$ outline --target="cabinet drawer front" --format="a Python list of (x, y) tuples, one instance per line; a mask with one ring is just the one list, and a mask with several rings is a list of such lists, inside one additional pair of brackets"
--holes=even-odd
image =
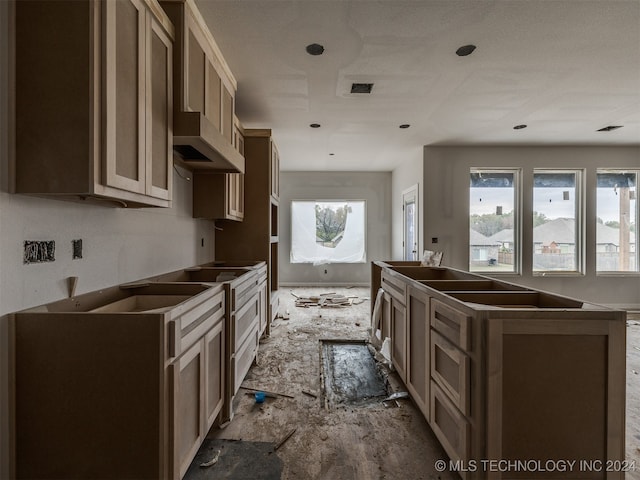
[(400, 279), (389, 273), (383, 270), (381, 278), (381, 287), (393, 297), (397, 301), (404, 305), (406, 301), (406, 283)]
[(258, 329), (260, 306), (258, 293), (252, 297), (250, 301), (245, 304), (243, 308), (232, 316), (232, 323), (234, 343), (236, 349), (242, 343), (249, 334)]
[(457, 346), (463, 350), (467, 351), (471, 351), (471, 344), (470, 327), (471, 317), (433, 298), (431, 305), (431, 310), (430, 314), (432, 327)]
[(232, 311), (239, 311), (245, 304), (249, 302), (258, 290), (258, 275), (254, 272), (243, 274), (243, 281), (233, 286), (231, 293), (232, 300), (231, 305)]
[(469, 405), (470, 393), (470, 359), (450, 342), (437, 332), (432, 330), (431, 333), (431, 376), (434, 380), (448, 396), (454, 405), (465, 415), (469, 415), (470, 411)]
[(436, 383), (432, 379), (430, 391), (430, 424), (433, 431), (451, 460), (456, 461), (467, 461), (469, 454), (470, 426), (468, 422), (464, 417), (451, 403), (449, 399)]
[(168, 348), (167, 355), (169, 358), (178, 356), (201, 338), (206, 332), (217, 324), (223, 322), (225, 312), (224, 299), (224, 292), (220, 292), (212, 298), (201, 303), (177, 318), (168, 322)]
[(230, 393), (232, 396), (237, 392), (253, 361), (257, 353), (258, 341), (258, 332), (254, 331), (246, 340), (244, 344), (240, 346), (238, 350), (231, 360), (231, 378), (233, 381), (232, 389)]

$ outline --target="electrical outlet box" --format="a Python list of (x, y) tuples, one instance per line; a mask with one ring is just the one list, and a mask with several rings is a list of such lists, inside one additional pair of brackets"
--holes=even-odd
[(25, 241), (24, 244), (23, 261), (25, 264), (38, 263), (51, 262), (55, 261), (55, 241)]
[(82, 239), (75, 239), (77, 240), (72, 240), (72, 258), (75, 259), (82, 259), (83, 245)]

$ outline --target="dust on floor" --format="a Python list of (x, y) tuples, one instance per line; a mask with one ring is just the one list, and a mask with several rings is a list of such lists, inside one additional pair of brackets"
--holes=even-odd
[[(370, 322), (370, 290), (365, 288), (281, 288), (281, 312), (289, 312), (289, 320), (279, 319), (273, 324), (271, 336), (261, 341), (256, 365), (252, 367), (243, 383), (243, 387), (288, 395), (292, 397), (265, 398), (264, 403), (256, 403), (252, 390), (241, 389), (234, 400), (235, 417), (225, 428), (211, 431), (207, 439), (252, 442), (268, 442), (274, 447), (272, 455), (277, 455), (282, 461), (281, 479), (286, 480), (310, 479), (344, 480), (407, 479), (440, 480), (459, 479), (454, 473), (435, 471), (435, 461), (448, 458), (419, 411), (409, 399), (397, 400), (399, 408), (387, 408), (378, 400), (355, 406), (346, 404), (329, 407), (322, 394), (321, 379), (321, 340), (340, 340), (367, 341)], [(345, 308), (297, 307), (291, 291), (298, 297), (310, 297), (329, 292), (358, 299)], [(394, 372), (387, 376), (390, 393), (405, 390)], [(217, 475), (215, 465), (210, 467), (212, 476), (199, 478), (243, 478)]]

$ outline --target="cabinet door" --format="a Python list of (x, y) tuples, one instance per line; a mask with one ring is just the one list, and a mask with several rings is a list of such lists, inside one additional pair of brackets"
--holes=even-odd
[(198, 341), (170, 366), (172, 374), (173, 392), (173, 478), (182, 478), (189, 466), (204, 438), (205, 434), (203, 415), (205, 398), (204, 379), (205, 364), (203, 350), (203, 341)]
[(103, 175), (106, 185), (141, 194), (145, 194), (145, 55), (146, 8), (140, 0), (125, 0), (116, 2), (104, 2), (105, 42), (104, 59), (103, 64), (105, 93), (103, 99), (105, 112), (105, 128), (103, 148)]
[(429, 336), (430, 329), (429, 324), (429, 295), (409, 285), (407, 292), (407, 335), (408, 339), (407, 368), (407, 387), (414, 400), (427, 419), (429, 421), (429, 380), (430, 374), (429, 361), (430, 357), (429, 350), (430, 341)]
[(259, 337), (266, 331), (269, 313), (269, 305), (267, 283), (265, 280), (259, 287)]
[(205, 93), (205, 108), (204, 113), (206, 118), (210, 120), (215, 129), (219, 131), (221, 130), (221, 87), (222, 89), (221, 79), (218, 73), (213, 66), (211, 62), (207, 58), (206, 65), (206, 78), (205, 82), (207, 86)]
[(205, 335), (204, 341), (205, 353), (205, 420), (206, 418), (205, 432), (212, 426), (216, 418), (222, 407), (224, 400), (225, 376), (225, 334), (224, 321), (222, 321)]
[(393, 364), (397, 371), (402, 381), (406, 383), (407, 349), (406, 345), (407, 335), (406, 312), (405, 306), (401, 304), (394, 299), (391, 300), (391, 355)]
[(271, 145), (271, 163), (270, 168), (271, 182), (271, 195), (277, 200), (279, 197), (279, 155), (278, 151), (274, 142), (272, 140)]
[(226, 214), (228, 219), (241, 220), (244, 216), (244, 174), (226, 174)]
[(222, 95), (221, 126), (221, 132), (225, 139), (231, 144), (233, 143), (233, 132), (234, 128), (233, 124), (234, 114), (234, 101), (232, 93), (223, 84), (221, 93)]
[(146, 174), (146, 194), (158, 198), (171, 200), (172, 182), (172, 121), (173, 117), (172, 108), (172, 42), (158, 22), (149, 13), (148, 17), (147, 58), (147, 108), (146, 123), (147, 129), (146, 152), (147, 163)]

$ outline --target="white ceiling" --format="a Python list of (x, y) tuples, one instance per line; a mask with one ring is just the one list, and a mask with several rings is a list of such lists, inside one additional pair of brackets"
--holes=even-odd
[[(195, 0), (238, 82), (237, 113), (246, 128), (271, 128), (279, 148), (282, 170), (388, 171), (409, 158), (420, 158), (423, 145), (640, 145), (640, 0), (514, 0), (504, 1), (470, 0), (421, 1), (381, 0)], [(351, 83), (375, 83), (371, 94), (350, 94)], [(472, 55), (460, 58), (454, 52), (466, 43), (478, 46)], [(322, 56), (309, 56), (304, 48), (314, 42), (326, 48)], [(595, 132), (608, 125), (623, 125), (613, 132)], [(310, 123), (320, 123), (322, 128), (310, 129)], [(525, 129), (513, 130), (519, 124), (529, 125)], [(407, 129), (398, 129), (404, 123), (412, 125)]]

